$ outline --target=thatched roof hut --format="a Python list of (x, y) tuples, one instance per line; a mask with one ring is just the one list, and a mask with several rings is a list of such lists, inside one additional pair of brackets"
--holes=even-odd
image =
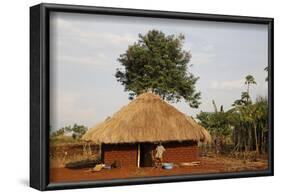
[(152, 93), (145, 93), (140, 95), (126, 106), (122, 108), (110, 118), (90, 129), (87, 132), (82, 138), (83, 140), (90, 141), (97, 143), (113, 144), (122, 143), (158, 142), (180, 141), (200, 141), (209, 142), (211, 138), (208, 132), (192, 118), (179, 111), (171, 105), (167, 103), (158, 96)]

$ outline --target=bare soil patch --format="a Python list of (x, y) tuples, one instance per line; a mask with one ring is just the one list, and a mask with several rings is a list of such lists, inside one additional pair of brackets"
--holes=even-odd
[(125, 178), (147, 177), (154, 176), (169, 176), (173, 175), (194, 174), (224, 173), (230, 172), (253, 171), (257, 171), (264, 170), (268, 169), (268, 165), (267, 156), (261, 156), (255, 161), (237, 159), (225, 156), (210, 156), (206, 157), (200, 157), (200, 163), (198, 166), (194, 166), (176, 167), (171, 170), (166, 170), (159, 168), (127, 168), (109, 169), (104, 169), (98, 172), (91, 172), (90, 169), (81, 169), (75, 170), (63, 168), (50, 168), (50, 182), (70, 182), (92, 180), (120, 179)]

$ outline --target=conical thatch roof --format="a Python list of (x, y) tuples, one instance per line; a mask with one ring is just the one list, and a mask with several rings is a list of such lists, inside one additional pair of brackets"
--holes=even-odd
[(82, 139), (88, 141), (92, 141), (95, 143), (125, 143), (148, 142), (184, 141), (191, 140), (209, 142), (211, 138), (208, 132), (194, 120), (167, 103), (158, 96), (152, 93), (145, 93), (140, 95), (126, 106), (122, 108), (110, 118), (94, 127), (88, 130)]

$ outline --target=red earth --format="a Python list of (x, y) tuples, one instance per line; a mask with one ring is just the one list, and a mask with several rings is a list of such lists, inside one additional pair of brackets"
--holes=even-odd
[(92, 180), (98, 180), (115, 179), (141, 177), (161, 176), (165, 176), (189, 174), (201, 174), (230, 172), (253, 171), (266, 170), (268, 167), (268, 163), (266, 159), (260, 159), (254, 162), (249, 161), (245, 161), (221, 156), (215, 157), (200, 157), (200, 164), (196, 166), (175, 167), (171, 170), (167, 170), (159, 168), (127, 168), (109, 169), (103, 169), (98, 172), (94, 172), (89, 169), (78, 169), (78, 170), (63, 168), (50, 168), (50, 183), (66, 182), (70, 182)]

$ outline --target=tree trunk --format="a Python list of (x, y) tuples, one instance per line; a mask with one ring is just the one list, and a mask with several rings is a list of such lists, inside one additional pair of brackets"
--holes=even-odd
[(259, 148), (257, 134), (257, 127), (255, 123), (254, 125), (254, 131), (255, 135), (254, 133), (255, 137), (255, 141), (256, 153), (259, 154)]
[(238, 132), (238, 146), (239, 150), (238, 148), (239, 152), (241, 152), (241, 148), (243, 147), (242, 142), (243, 144), (242, 139), (242, 129), (240, 128)]
[(248, 130), (248, 144), (247, 142), (248, 146), (248, 149), (249, 151), (252, 150), (252, 130), (250, 127)]
[(263, 131), (261, 131), (261, 136), (260, 134), (261, 138), (260, 145), (261, 143), (260, 148), (261, 153), (265, 152), (264, 151), (264, 145), (263, 147), (264, 143), (264, 142), (263, 138), (264, 139), (263, 135)]
[(248, 97), (247, 98), (247, 102), (249, 102), (249, 88), (250, 84), (248, 82), (247, 87), (247, 91)]

